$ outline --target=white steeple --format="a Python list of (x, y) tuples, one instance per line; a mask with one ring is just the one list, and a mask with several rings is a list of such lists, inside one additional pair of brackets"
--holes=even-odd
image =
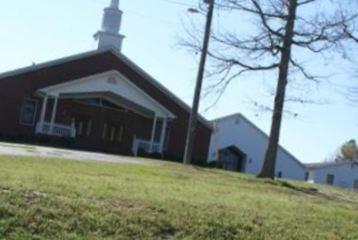
[(111, 3), (110, 7), (113, 8), (118, 8), (119, 6), (119, 0), (112, 0)]
[(94, 36), (95, 39), (98, 43), (98, 49), (109, 48), (113, 48), (119, 51), (121, 51), (123, 40), (125, 36), (119, 33), (121, 25), (122, 12), (119, 8), (119, 0), (111, 0), (111, 3), (109, 7), (104, 9), (104, 13), (103, 17), (101, 30), (97, 32)]

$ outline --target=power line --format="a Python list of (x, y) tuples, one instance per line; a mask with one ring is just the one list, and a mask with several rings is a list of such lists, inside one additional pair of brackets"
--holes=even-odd
[(179, 5), (187, 7), (193, 7), (193, 4), (188, 3), (184, 2), (180, 2), (175, 0), (158, 0), (160, 1), (168, 3), (173, 4)]
[[(196, 4), (193, 3), (183, 2), (177, 0), (158, 0), (161, 1), (166, 3), (178, 5), (186, 7), (194, 7), (192, 6)], [(157, 1), (159, 1), (157, 0), (155, 0)]]
[(170, 21), (155, 17), (149, 15), (143, 14), (137, 11), (129, 10), (125, 10), (130, 14), (132, 14), (142, 18), (145, 19), (163, 23), (164, 24), (172, 26), (172, 25), (176, 23)]
[[(126, 12), (128, 12), (132, 14), (136, 15), (140, 17), (146, 18), (150, 20), (152, 20), (163, 23), (168, 25), (172, 25), (175, 24), (174, 22), (170, 21), (155, 17), (140, 13), (141, 12), (130, 10), (126, 10)], [(187, 8), (193, 8), (193, 3), (191, 6), (190, 3), (184, 2), (180, 2), (176, 0), (159, 0), (160, 1), (167, 3), (172, 4), (183, 6)]]

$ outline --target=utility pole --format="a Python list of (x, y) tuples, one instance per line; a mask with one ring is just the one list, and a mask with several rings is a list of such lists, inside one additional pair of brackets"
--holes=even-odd
[(194, 96), (193, 103), (190, 116), (188, 129), (185, 148), (184, 158), (183, 163), (186, 164), (191, 164), (193, 150), (196, 130), (198, 117), (198, 112), (200, 101), (201, 91), (204, 74), (207, 55), (209, 44), (214, 8), (214, 4), (215, 0), (204, 0), (205, 3), (209, 5), (209, 8), (206, 19), (205, 33), (203, 43), (203, 47), (199, 67), (196, 83), (195, 91)]

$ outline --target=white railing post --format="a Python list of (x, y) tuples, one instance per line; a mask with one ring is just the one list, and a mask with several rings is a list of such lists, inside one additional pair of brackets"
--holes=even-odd
[(163, 153), (164, 147), (165, 138), (167, 125), (167, 118), (163, 118), (162, 128), (161, 131), (160, 146), (160, 153)]
[(153, 153), (153, 150), (155, 137), (157, 122), (157, 115), (155, 115), (153, 123), (151, 138), (150, 143), (150, 153)]
[(132, 149), (133, 155), (135, 156), (139, 155), (138, 154), (139, 149), (143, 150), (146, 153), (152, 153), (155, 151), (153, 150), (160, 152), (160, 143), (156, 142), (151, 143), (151, 141), (135, 138), (133, 142)]
[(51, 119), (49, 132), (52, 133), (53, 133), (54, 127), (56, 116), (58, 101), (58, 96), (55, 96), (54, 98), (54, 102), (53, 106)]

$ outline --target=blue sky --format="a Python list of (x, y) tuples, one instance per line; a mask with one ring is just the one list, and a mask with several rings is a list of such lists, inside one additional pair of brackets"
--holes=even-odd
[[(0, 73), (10, 70), (67, 56), (95, 49), (95, 44), (92, 37), (100, 26), (103, 8), (109, 4), (109, 0), (30, 0), (19, 0), (15, 1), (3, 1), (0, 10), (0, 40)], [(198, 0), (120, 0), (121, 8), (124, 12), (121, 33), (127, 36), (124, 42), (123, 53), (134, 61), (186, 102), (191, 103), (192, 96), (197, 68), (197, 56), (191, 54), (176, 45), (184, 35), (183, 24), (189, 17), (199, 25), (203, 23), (203, 17), (199, 15), (195, 16), (188, 16), (186, 9), (190, 6), (196, 6)], [(331, 72), (336, 69), (343, 70), (344, 74), (337, 72), (317, 86), (310, 87), (310, 91), (302, 91), (302, 95), (309, 95), (322, 100), (324, 104), (288, 105), (289, 109), (300, 114), (297, 118), (288, 115), (284, 117), (280, 143), (303, 162), (315, 162), (323, 160), (334, 152), (345, 141), (352, 138), (358, 138), (358, 112), (353, 104), (348, 103), (345, 98), (341, 96), (342, 87), (352, 81), (351, 69), (350, 65), (337, 62), (334, 67), (322, 66), (313, 61), (309, 64), (317, 67), (320, 73)], [(261, 110), (254, 105), (253, 100), (268, 105), (272, 103), (269, 94), (275, 83), (269, 80), (262, 74), (257, 74), (246, 79), (240, 79), (232, 83), (225, 94), (216, 106), (203, 113), (208, 119), (212, 119), (237, 112), (241, 112), (266, 132), (269, 132), (271, 114)], [(225, 13), (216, 13), (215, 27), (230, 27), (230, 22), (224, 21)], [(209, 96), (203, 100), (202, 110), (211, 104), (214, 96)], [(290, 91), (295, 91), (299, 88), (306, 88), (304, 84), (294, 84)]]

